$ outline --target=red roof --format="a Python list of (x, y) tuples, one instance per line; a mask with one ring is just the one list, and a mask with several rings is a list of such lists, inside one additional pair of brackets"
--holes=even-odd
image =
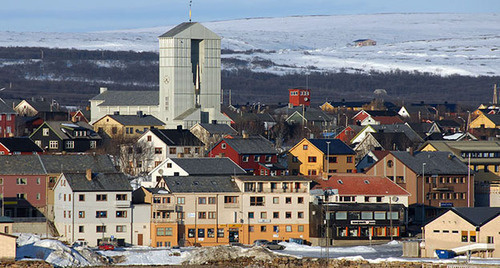
[(330, 176), (328, 180), (319, 179), (315, 180), (318, 184), (312, 189), (324, 189), (329, 188), (334, 189), (338, 189), (339, 195), (343, 196), (354, 195), (384, 196), (391, 195), (409, 195), (411, 194), (398, 185), (387, 178), (382, 176), (376, 176), (361, 174), (343, 173), (345, 174), (334, 174)]
[(389, 154), (390, 151), (386, 150), (373, 150), (372, 152), (377, 159), (376, 159), (377, 161), (383, 158), (388, 154)]
[(387, 125), (394, 124), (405, 123), (397, 116), (373, 116), (372, 119), (376, 121), (380, 122), (381, 125)]

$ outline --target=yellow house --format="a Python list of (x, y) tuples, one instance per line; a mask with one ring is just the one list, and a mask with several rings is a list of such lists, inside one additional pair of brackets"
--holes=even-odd
[(96, 121), (93, 125), (95, 131), (101, 134), (105, 133), (108, 137), (113, 138), (135, 138), (139, 137), (152, 127), (162, 129), (164, 128), (165, 123), (161, 121), (155, 117), (151, 115), (145, 115), (141, 112), (138, 112), (137, 115), (121, 115), (117, 114), (111, 115), (106, 115), (100, 119)]
[(478, 117), (471, 122), (469, 127), (472, 129), (478, 128), (482, 128), (499, 129), (500, 127), (500, 114), (488, 114), (481, 113)]
[(352, 173), (355, 169), (355, 164), (354, 160), (355, 152), (348, 146), (339, 139), (304, 139), (302, 140), (289, 150), (288, 160), (289, 168), (293, 176), (299, 174), (312, 176), (322, 174), (328, 170), (328, 173)]

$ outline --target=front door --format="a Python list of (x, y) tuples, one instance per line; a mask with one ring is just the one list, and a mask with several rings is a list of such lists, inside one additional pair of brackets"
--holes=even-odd
[(235, 242), (235, 243), (239, 242), (239, 228), (230, 228), (229, 231), (229, 240), (230, 244), (231, 242)]
[(142, 246), (143, 244), (143, 234), (138, 234), (137, 239), (137, 245), (138, 245)]

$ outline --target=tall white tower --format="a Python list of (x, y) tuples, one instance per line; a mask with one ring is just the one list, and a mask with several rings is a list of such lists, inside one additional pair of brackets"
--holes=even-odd
[(160, 114), (159, 119), (165, 122), (168, 128), (174, 128), (178, 125), (188, 128), (197, 123), (209, 123), (215, 120), (221, 123), (227, 123), (227, 118), (220, 113), (221, 65), (220, 55), (221, 39), (218, 35), (198, 23), (186, 22), (175, 27), (159, 37), (159, 75), (160, 83), (159, 102)]

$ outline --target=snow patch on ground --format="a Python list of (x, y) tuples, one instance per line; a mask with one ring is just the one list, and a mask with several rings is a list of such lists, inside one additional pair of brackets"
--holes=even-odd
[(48, 239), (44, 240), (40, 240), (35, 237), (35, 238), (20, 241), (22, 245), (18, 247), (17, 252), (18, 258), (27, 259), (37, 259), (44, 260), (52, 265), (61, 267), (88, 266), (92, 264), (77, 251), (68, 247), (61, 242), (60, 241)]
[[(325, 251), (325, 248), (322, 249), (321, 247), (317, 246), (300, 245), (300, 244), (285, 242), (281, 242), (278, 244), (285, 246), (285, 250), (287, 251), (312, 252), (316, 252)], [(353, 247), (330, 247), (329, 250), (330, 253), (345, 253), (349, 252), (368, 253), (373, 253), (377, 251), (373, 248), (368, 246), (355, 246)]]
[(275, 258), (276, 254), (269, 250), (265, 248), (256, 246), (251, 248), (245, 248), (234, 246), (219, 246), (215, 247), (198, 248), (192, 251), (186, 257), (186, 261), (182, 264), (191, 265), (200, 265), (210, 263), (210, 261), (233, 260), (242, 257), (246, 257), (253, 258), (257, 261), (271, 262)]
[(178, 251), (180, 250), (163, 249), (144, 247), (138, 248), (134, 247), (129, 249), (124, 250), (106, 251), (100, 251), (101, 254), (106, 256), (111, 257), (123, 256), (125, 260), (120, 263), (116, 263), (116, 265), (125, 265), (123, 266), (132, 265), (180, 265), (189, 253), (183, 252)]

